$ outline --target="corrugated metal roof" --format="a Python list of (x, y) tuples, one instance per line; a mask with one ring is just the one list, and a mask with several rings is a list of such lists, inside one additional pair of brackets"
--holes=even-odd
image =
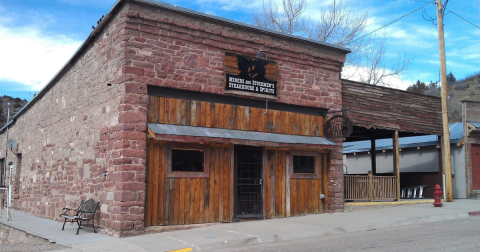
[[(423, 135), (425, 136), (405, 137), (399, 138), (399, 148), (409, 148), (421, 146), (432, 146), (437, 145), (438, 141), (438, 136), (434, 135)], [(358, 152), (366, 152), (371, 150), (371, 144), (370, 140), (365, 141), (347, 142), (343, 143), (343, 154)], [(455, 144), (461, 141), (463, 137), (463, 123), (460, 122), (456, 123), (450, 123), (450, 140), (451, 144)], [(376, 150), (388, 150), (392, 149), (392, 139), (379, 139), (375, 141)]]
[(474, 122), (470, 121), (467, 123), (469, 123), (476, 128), (480, 128), (480, 122)]
[(317, 137), (293, 135), (278, 134), (236, 130), (214, 128), (198, 127), (177, 125), (165, 124), (158, 124), (148, 123), (147, 125), (155, 134), (188, 136), (199, 137), (221, 138), (246, 140), (268, 142), (295, 144), (329, 145), (336, 146), (338, 145), (334, 142), (324, 137)]

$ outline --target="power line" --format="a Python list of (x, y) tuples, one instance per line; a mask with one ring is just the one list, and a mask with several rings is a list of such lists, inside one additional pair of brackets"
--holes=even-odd
[(390, 25), (411, 14), (431, 4), (429, 1), (427, 4), (416, 9), (398, 18), (383, 26), (357, 39), (352, 41), (353, 42), (354, 42), (367, 36), (373, 33)]
[(476, 25), (462, 17), (450, 10), (448, 10), (449, 12), (455, 15), (465, 21), (479, 29), (480, 29), (480, 27)]

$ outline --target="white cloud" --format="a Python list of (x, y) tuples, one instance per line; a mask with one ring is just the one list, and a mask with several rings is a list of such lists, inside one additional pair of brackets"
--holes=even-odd
[[(367, 76), (368, 69), (363, 67), (345, 66), (342, 70), (342, 78), (345, 78), (354, 81), (359, 81), (359, 83), (362, 79), (366, 79), (368, 75)], [(383, 82), (387, 83), (389, 87), (399, 89), (406, 90), (409, 86), (413, 84), (413, 82), (409, 80), (403, 80), (401, 76), (388, 76)], [(390, 70), (386, 69), (380, 69), (377, 71), (385, 71), (387, 74), (391, 72)]]
[(12, 29), (9, 24), (11, 20), (5, 18), (0, 20), (0, 54), (3, 58), (0, 62), (0, 81), (5, 81), (21, 83), (18, 89), (29, 91), (38, 91), (55, 75), (79, 47), (82, 42), (62, 35), (46, 36), (41, 29), (34, 25), (29, 25)]

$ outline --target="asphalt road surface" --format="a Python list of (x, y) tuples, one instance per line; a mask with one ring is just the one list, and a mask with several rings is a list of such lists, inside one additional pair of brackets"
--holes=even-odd
[(480, 252), (480, 217), (471, 217), (467, 218), (433, 223), (419, 224), (401, 227), (344, 234), (289, 241), (226, 249), (219, 251), (257, 251), (266, 252), (289, 251), (398, 251), (465, 251)]

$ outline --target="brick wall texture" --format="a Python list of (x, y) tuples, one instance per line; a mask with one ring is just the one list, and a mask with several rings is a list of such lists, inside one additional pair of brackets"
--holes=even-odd
[[(263, 50), (271, 61), (277, 62), (279, 66), (278, 102), (338, 110), (342, 108), (341, 86), (339, 71), (345, 59), (344, 53), (312, 44), (201, 18), (127, 0), (99, 33), (89, 46), (40, 98), (10, 128), (9, 136), (19, 142), (18, 152), (22, 153), (21, 163), (13, 175), (17, 180), (14, 203), (15, 209), (50, 219), (57, 219), (62, 207), (78, 206), (80, 199), (93, 198), (101, 202), (99, 222), (103, 232), (116, 236), (126, 236), (142, 233), (144, 229), (145, 183), (146, 159), (147, 85), (160, 86), (218, 94), (224, 94), (223, 84), (224, 72), (223, 63), (225, 52), (254, 57), (257, 50)], [(330, 152), (328, 169), (329, 209), (333, 211), (343, 211), (343, 178), (341, 141), (338, 148)], [(10, 153), (8, 160), (21, 161)], [(5, 142), (5, 132), (1, 132), (0, 142)]]

